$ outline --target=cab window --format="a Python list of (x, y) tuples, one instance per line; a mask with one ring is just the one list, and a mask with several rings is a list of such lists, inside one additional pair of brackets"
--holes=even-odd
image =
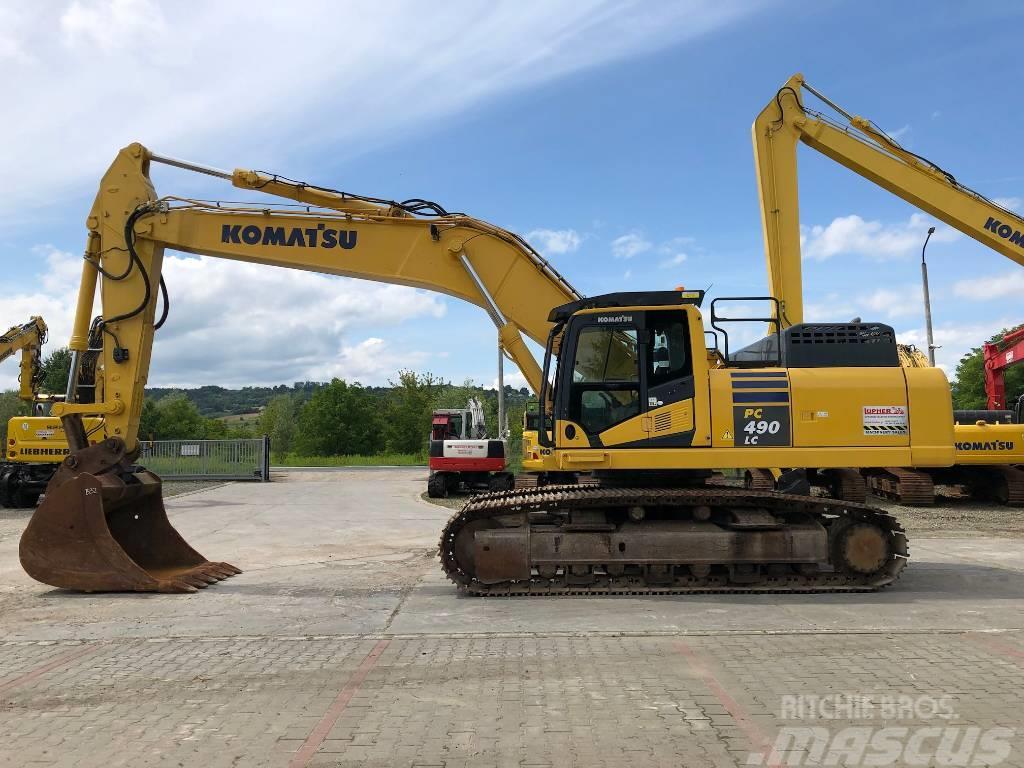
[(583, 328), (578, 335), (573, 368), (573, 380), (569, 411), (569, 418), (578, 424), (589, 434), (597, 434), (640, 413), (640, 362), (637, 330), (632, 328), (591, 326)]
[(649, 342), (648, 367), (648, 384), (653, 387), (683, 378), (692, 374), (692, 363), (689, 352), (689, 336), (685, 316), (678, 312), (650, 312), (648, 316)]
[(573, 372), (573, 380), (577, 383), (616, 381), (639, 381), (639, 363), (636, 329), (586, 327), (579, 333)]

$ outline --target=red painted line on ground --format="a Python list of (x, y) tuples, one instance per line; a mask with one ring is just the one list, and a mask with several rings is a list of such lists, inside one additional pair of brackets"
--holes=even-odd
[(991, 637), (974, 634), (968, 634), (968, 637), (983, 646), (1013, 660), (1024, 660), (1024, 651)]
[(377, 661), (391, 641), (383, 638), (377, 643), (348, 680), (317, 725), (310, 733), (303, 744), (289, 763), (289, 768), (304, 768), (315, 754)]
[(77, 659), (82, 658), (99, 650), (100, 645), (87, 645), (81, 648), (59, 655), (42, 665), (14, 679), (0, 685), (0, 695), (20, 685), (31, 681), (50, 671)]
[(730, 715), (752, 745), (754, 751), (760, 753), (762, 757), (760, 764), (775, 768), (779, 768), (782, 764), (771, 759), (773, 748), (772, 740), (768, 736), (749, 716), (743, 706), (732, 697), (713, 672), (711, 663), (684, 641), (680, 640), (675, 643), (679, 652), (687, 658), (706, 686)]

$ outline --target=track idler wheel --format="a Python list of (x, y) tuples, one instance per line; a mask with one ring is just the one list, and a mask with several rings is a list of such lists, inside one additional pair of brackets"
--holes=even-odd
[(845, 572), (866, 576), (872, 575), (882, 570), (892, 557), (892, 542), (890, 533), (870, 522), (851, 522), (840, 525), (839, 530), (833, 532), (832, 540), (833, 556), (836, 566)]
[[(242, 571), (228, 564), (209, 561), (187, 544), (168, 520), (162, 497), (162, 483), (157, 476), (143, 469), (130, 467), (123, 461), (123, 443), (115, 438), (70, 455), (48, 486), (43, 503), (36, 510), (20, 540), (20, 558), (23, 568), (32, 578), (55, 587), (86, 592), (117, 591), (181, 593), (192, 592)], [(77, 469), (93, 469), (95, 474), (85, 471)]]

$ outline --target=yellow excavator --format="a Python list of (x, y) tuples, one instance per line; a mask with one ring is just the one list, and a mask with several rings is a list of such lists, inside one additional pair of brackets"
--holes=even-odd
[[(62, 395), (40, 394), (41, 350), (47, 339), (48, 329), (42, 317), (34, 316), (26, 323), (14, 326), (0, 337), (0, 362), (21, 351), (21, 367), (19, 379), (19, 398), (31, 405), (32, 415), (11, 417), (7, 425), (7, 436), (0, 462), (0, 507), (28, 508), (36, 505), (40, 495), (69, 451), (60, 420), (47, 414), (52, 404), (63, 399)], [(88, 431), (95, 441), (101, 425), (96, 419), (89, 419), (86, 423)]]
[[(420, 198), (401, 202), (362, 196), (246, 169), (227, 172), (159, 155), (135, 143), (120, 151), (103, 178), (87, 222), (88, 232), (71, 347), (73, 358), (66, 402), (54, 405), (72, 448), (19, 542), (22, 566), (36, 580), (68, 589), (187, 592), (239, 572), (230, 564), (208, 560), (187, 544), (166, 518), (159, 478), (137, 465), (139, 421), (155, 332), (169, 311), (165, 290), (160, 321), (156, 317), (164, 249), (400, 284), (447, 293), (482, 307), (497, 328), (502, 349), (520, 368), (541, 403), (536, 429), (525, 432), (523, 470), (536, 474), (538, 486), (477, 495), (445, 525), (440, 542), (441, 567), (463, 592), (480, 595), (741, 591), (872, 591), (894, 582), (907, 562), (907, 538), (896, 520), (880, 509), (844, 500), (789, 495), (709, 484), (713, 469), (757, 466), (874, 467), (897, 466), (946, 467), (955, 460), (950, 388), (940, 369), (902, 367), (893, 330), (881, 323), (782, 324), (787, 311), (776, 299), (773, 316), (747, 319), (773, 331), (758, 345), (731, 354), (722, 298), (710, 303), (708, 319), (724, 341), (724, 352), (706, 349), (702, 291), (623, 292), (585, 298), (524, 240), (507, 230)], [(240, 189), (261, 191), (277, 198), (271, 205), (237, 205), (157, 195), (148, 173), (155, 162), (222, 178)], [(84, 398), (79, 389), (83, 357), (100, 344), (95, 385)], [(108, 438), (90, 446), (83, 418), (102, 419)], [(534, 360), (523, 336), (544, 346), (543, 363)], [(571, 484), (584, 471), (599, 479), (600, 485)], [(102, 314), (90, 319), (98, 287)]]
[(19, 398), (30, 403), (35, 401), (38, 392), (41, 361), (41, 350), (47, 339), (48, 329), (42, 317), (34, 316), (26, 323), (13, 326), (0, 336), (0, 363), (20, 352), (21, 356), (19, 379)]
[[(799, 73), (788, 80), (756, 118), (752, 132), (768, 272), (769, 293), (778, 300), (777, 322), (783, 329), (803, 322), (803, 297), (798, 192), (797, 149), (802, 143), (1017, 263), (1024, 265), (1024, 218), (959, 182), (950, 172), (902, 146), (871, 121), (847, 112), (807, 83)], [(974, 496), (1014, 505), (1024, 505), (1024, 472), (1015, 465), (1024, 463), (1024, 425), (992, 423), (974, 413), (961, 413), (955, 427), (956, 467), (940, 469), (915, 465), (861, 466), (874, 493), (910, 504), (932, 504), (935, 483), (959, 485), (969, 488)], [(809, 469), (806, 474), (811, 483), (828, 487), (835, 495), (863, 501), (865, 488), (854, 472), (832, 469)], [(748, 470), (753, 487), (771, 487), (776, 480), (769, 468)], [(905, 356), (905, 364), (920, 365), (924, 357)], [(827, 113), (808, 106), (812, 97)]]

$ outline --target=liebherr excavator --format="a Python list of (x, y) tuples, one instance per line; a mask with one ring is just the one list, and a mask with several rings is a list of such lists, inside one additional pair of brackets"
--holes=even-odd
[[(21, 368), (19, 378), (19, 398), (32, 406), (32, 416), (13, 416), (7, 423), (7, 438), (0, 461), (0, 507), (28, 508), (35, 506), (40, 495), (69, 451), (60, 420), (47, 413), (52, 404), (62, 399), (64, 395), (40, 394), (41, 350), (47, 339), (48, 329), (42, 317), (34, 316), (29, 322), (14, 326), (0, 337), (0, 362), (21, 351)], [(93, 418), (86, 421), (87, 432), (95, 441), (102, 424)]]
[[(789, 79), (755, 119), (752, 132), (768, 272), (769, 294), (778, 300), (777, 320), (782, 328), (803, 323), (803, 298), (798, 191), (797, 147), (804, 144), (1013, 261), (1024, 266), (1024, 218), (957, 181), (952, 174), (927, 159), (904, 148), (871, 121), (851, 114), (806, 83), (799, 73)], [(973, 495), (1013, 505), (1024, 505), (1024, 472), (1014, 465), (1024, 463), (1024, 426), (1017, 424), (995, 424), (973, 419), (955, 425), (956, 467), (938, 469), (912, 465), (861, 466), (875, 492), (911, 504), (932, 504), (934, 483), (968, 486)], [(864, 486), (857, 473), (849, 469), (812, 468), (807, 472), (812, 482), (829, 487), (834, 494), (855, 500), (864, 500)], [(774, 479), (768, 469), (750, 470), (755, 485), (771, 487)], [(832, 115), (811, 108), (806, 101), (814, 96)]]
[(0, 460), (0, 507), (28, 508), (35, 505), (40, 494), (68, 452), (61, 425), (57, 419), (43, 415), (51, 404), (57, 401), (57, 396), (40, 394), (41, 351), (47, 339), (48, 329), (42, 317), (34, 316), (26, 323), (13, 326), (0, 337), (0, 363), (20, 351), (19, 398), (31, 406), (33, 416), (13, 416), (7, 423), (7, 437)]
[[(701, 291), (649, 291), (583, 297), (523, 239), (498, 227), (420, 199), (397, 202), (346, 193), (255, 171), (226, 172), (160, 156), (135, 143), (120, 152), (103, 178), (87, 222), (88, 235), (71, 346), (73, 357), (67, 402), (55, 405), (72, 448), (21, 539), (21, 563), (32, 577), (55, 586), (81, 590), (190, 591), (238, 572), (234, 566), (205, 559), (189, 546), (167, 521), (158, 477), (134, 464), (144, 387), (149, 367), (164, 249), (368, 279), (439, 291), (481, 306), (498, 329), (502, 348), (521, 370), (541, 401), (538, 429), (524, 434), (524, 470), (538, 474), (538, 487), (477, 495), (446, 524), (439, 543), (442, 567), (461, 590), (478, 595), (732, 591), (868, 591), (891, 584), (907, 563), (908, 542), (896, 519), (866, 504), (706, 485), (713, 468), (759, 466), (949, 466), (954, 459), (950, 389), (941, 370), (901, 368), (892, 328), (877, 323), (795, 324), (783, 329), (775, 317), (774, 352), (753, 362), (733, 358), (719, 353), (705, 349)], [(168, 163), (299, 203), (293, 207), (224, 204), (157, 195), (148, 175), (151, 163)], [(102, 342), (100, 388), (90, 403), (77, 396), (79, 362), (90, 346), (90, 332)], [(86, 440), (82, 417), (103, 418), (108, 439), (91, 447)], [(598, 487), (559, 484), (582, 470), (601, 479)], [(545, 347), (542, 366), (531, 356), (523, 335)], [(98, 282), (103, 316), (89, 323)], [(868, 427), (884, 422), (897, 428), (869, 433)], [(711, 302), (711, 324), (722, 319)]]

